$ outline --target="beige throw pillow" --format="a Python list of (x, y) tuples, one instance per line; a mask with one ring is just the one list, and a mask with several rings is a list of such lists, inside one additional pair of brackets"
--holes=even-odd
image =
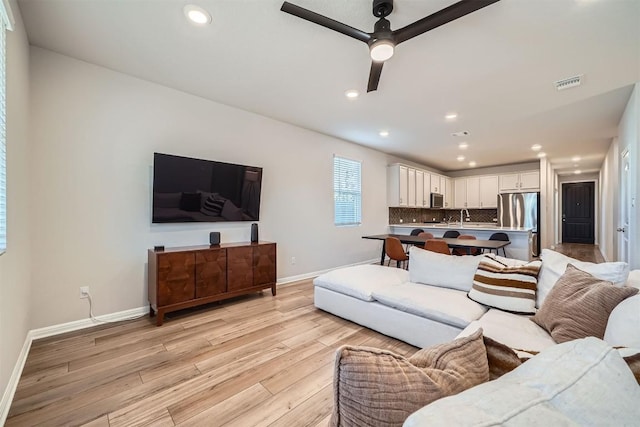
[(335, 403), (330, 425), (335, 426), (400, 426), (411, 413), (440, 398), (455, 394), (489, 379), (489, 371), (486, 353), (482, 338), (482, 329), (472, 335), (452, 342), (421, 350), (409, 359), (385, 350), (346, 346), (340, 348), (337, 353), (334, 378), (334, 395)]
[(638, 293), (638, 289), (629, 287), (616, 287), (610, 282), (598, 279), (569, 263), (564, 274), (550, 291), (542, 306), (532, 320), (547, 331), (557, 343), (593, 336), (602, 339), (604, 335), (610, 313), (623, 300)]

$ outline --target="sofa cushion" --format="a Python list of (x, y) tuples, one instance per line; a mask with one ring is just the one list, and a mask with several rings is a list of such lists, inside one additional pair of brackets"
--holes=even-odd
[(569, 262), (581, 270), (582, 270), (600, 279), (612, 282), (618, 286), (624, 285), (629, 273), (629, 267), (627, 263), (622, 262), (592, 263), (579, 261), (554, 251), (547, 249), (543, 249), (541, 253), (542, 266), (538, 280), (538, 288), (536, 306), (540, 308), (548, 294), (558, 280), (564, 273)]
[(616, 287), (610, 282), (599, 279), (569, 264), (565, 273), (551, 291), (539, 311), (532, 319), (536, 323), (549, 332), (555, 341), (559, 343), (571, 340), (592, 336), (603, 339), (609, 316), (615, 307), (625, 299), (638, 293), (638, 289), (630, 287)]
[(535, 261), (519, 266), (508, 266), (491, 255), (487, 255), (480, 263), (473, 280), (473, 286), (468, 295), (470, 299), (488, 306), (512, 312), (533, 314), (536, 310), (535, 306), (537, 279), (541, 265), (541, 261)]
[(373, 298), (383, 304), (394, 308), (403, 311), (453, 326), (464, 328), (472, 321), (479, 318), (488, 310), (484, 306), (468, 299), (465, 292), (408, 282), (392, 287), (378, 288), (372, 292)]
[(410, 248), (409, 254), (410, 258), (409, 267), (410, 281), (414, 283), (418, 283), (447, 288), (461, 290), (467, 292), (470, 290), (473, 284), (473, 278), (482, 257), (476, 256), (452, 256), (425, 250), (414, 246)]
[(636, 425), (640, 416), (640, 389), (627, 365), (616, 351), (600, 340), (591, 337), (558, 345), (547, 349), (509, 373), (495, 380), (480, 385), (451, 397), (441, 399), (417, 411), (406, 420), (404, 427), (431, 426), (479, 426), (498, 425), (521, 426), (537, 425), (558, 426), (590, 425), (594, 426), (613, 425)]
[(314, 285), (357, 298), (366, 301), (373, 301), (372, 292), (377, 289), (387, 287), (391, 287), (408, 281), (409, 274), (406, 270), (378, 265), (361, 265), (337, 269), (321, 275), (314, 279)]
[(482, 328), (485, 336), (489, 337), (513, 349), (517, 349), (516, 353), (521, 357), (530, 357), (532, 353), (538, 352), (546, 348), (556, 344), (548, 332), (532, 321), (529, 316), (520, 315), (509, 313), (495, 309), (491, 309), (478, 320), (470, 323), (458, 336), (467, 336)]
[(636, 348), (640, 348), (640, 295), (636, 295), (624, 300), (616, 306), (609, 316), (603, 339), (609, 344), (613, 346), (623, 346)]
[[(336, 358), (334, 378), (334, 408), (331, 419), (330, 426), (400, 426), (412, 412), (437, 399), (457, 393), (488, 380), (488, 366), (481, 331), (476, 335), (419, 351), (422, 355), (417, 359), (407, 359), (389, 351), (370, 348), (345, 346), (338, 350)], [(411, 362), (421, 362), (419, 366)]]

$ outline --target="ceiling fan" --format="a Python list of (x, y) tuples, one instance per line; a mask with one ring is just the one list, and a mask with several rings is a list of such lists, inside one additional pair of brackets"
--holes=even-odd
[(390, 30), (390, 22), (385, 18), (393, 11), (393, 0), (373, 0), (373, 16), (381, 18), (375, 23), (373, 33), (368, 33), (301, 7), (285, 1), (280, 10), (367, 43), (372, 61), (368, 83), (367, 92), (375, 91), (377, 89), (384, 62), (392, 56), (397, 45), (412, 38), (471, 13), (497, 2), (498, 0), (462, 0), (437, 12), (395, 31)]

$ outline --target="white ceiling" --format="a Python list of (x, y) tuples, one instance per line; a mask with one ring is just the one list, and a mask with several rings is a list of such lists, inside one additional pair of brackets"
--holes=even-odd
[[(540, 143), (554, 165), (563, 170), (573, 170), (572, 156), (582, 156), (579, 166), (584, 171), (599, 169), (630, 95), (633, 83), (640, 81), (640, 0), (504, 0), (403, 43), (385, 65), (377, 92), (365, 93), (370, 64), (366, 44), (279, 11), (282, 0), (18, 0), (31, 44), (209, 99), (387, 152), (445, 171), (464, 169), (469, 165), (457, 161), (459, 138), (451, 137), (452, 132), (469, 130), (469, 149), (461, 153), (481, 167), (538, 160), (530, 145)], [(290, 0), (296, 4), (368, 32), (373, 30), (372, 0)], [(453, 0), (395, 0), (394, 10), (389, 19), (394, 30), (453, 4)], [(182, 7), (191, 2), (211, 12), (213, 23), (204, 27), (196, 27), (185, 20)], [(582, 86), (558, 92), (552, 82), (584, 73)], [(362, 94), (355, 102), (345, 99), (344, 91), (357, 88)], [(447, 122), (443, 116), (452, 110), (460, 114), (455, 122)], [(377, 132), (388, 128), (390, 136), (382, 139)]]

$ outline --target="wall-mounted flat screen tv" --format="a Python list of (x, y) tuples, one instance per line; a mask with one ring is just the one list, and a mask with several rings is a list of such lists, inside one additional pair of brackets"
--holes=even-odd
[(262, 168), (178, 156), (154, 152), (152, 219), (153, 223), (217, 222), (230, 221), (258, 221), (259, 217), (262, 173)]

